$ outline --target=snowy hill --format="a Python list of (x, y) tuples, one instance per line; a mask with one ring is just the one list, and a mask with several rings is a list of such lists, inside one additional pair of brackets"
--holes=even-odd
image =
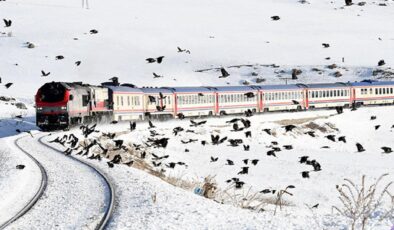
[[(14, 82), (10, 89), (0, 88), (0, 95), (6, 91), (10, 95), (32, 99), (38, 87), (47, 81), (83, 81), (88, 83), (97, 84), (117, 75), (122, 82), (129, 82), (137, 85), (164, 86), (213, 85), (240, 85), (245, 79), (255, 85), (256, 74), (267, 82), (285, 82), (284, 78), (289, 78), (292, 68), (299, 68), (303, 70), (297, 82), (308, 82), (349, 81), (361, 78), (378, 78), (382, 75), (372, 76), (379, 60), (385, 60), (386, 65), (381, 67), (389, 72), (384, 79), (390, 79), (393, 75), (389, 67), (394, 65), (394, 32), (390, 29), (393, 25), (394, 1), (369, 1), (364, 5), (356, 3), (351, 6), (344, 6), (343, 0), (327, 0), (302, 2), (295, 0), (252, 0), (247, 2), (214, 0), (193, 1), (189, 0), (183, 1), (169, 0), (164, 3), (158, 0), (142, 1), (133, 1), (121, 0), (114, 2), (100, 0), (90, 1), (90, 10), (82, 9), (81, 1), (47, 0), (7, 0), (0, 3), (3, 18), (12, 19), (12, 27), (0, 28), (0, 51), (3, 55), (0, 64), (0, 73), (3, 83)], [(233, 65), (252, 65), (248, 67), (229, 68), (230, 77), (219, 80), (217, 71), (195, 72), (198, 70)], [(147, 64), (145, 58), (165, 56), (162, 64)], [(177, 52), (177, 46), (189, 50), (191, 54)], [(335, 63), (341, 68), (330, 70), (325, 67)], [(41, 70), (51, 73), (46, 77), (41, 77)], [(153, 72), (165, 77), (153, 79)], [(338, 70), (343, 76), (337, 78), (333, 76)], [(275, 21), (270, 18), (276, 14), (281, 20)], [(63, 60), (54, 60), (57, 55), (65, 56)], [(91, 29), (98, 30), (97, 34), (90, 34)], [(28, 48), (27, 42), (34, 44), (34, 48)], [(331, 46), (325, 49), (321, 43), (326, 43)], [(82, 61), (80, 66), (75, 65), (75, 61)], [(280, 67), (261, 66), (275, 64)], [(12, 37), (7, 36), (11, 32)]]

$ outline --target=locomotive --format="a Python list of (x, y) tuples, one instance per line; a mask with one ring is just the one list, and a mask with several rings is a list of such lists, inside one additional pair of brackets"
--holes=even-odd
[(70, 83), (62, 82), (52, 82), (44, 84), (38, 91), (36, 95), (36, 123), (42, 130), (59, 129), (64, 129), (76, 124), (106, 119), (111, 121), (134, 120), (142, 120), (154, 118), (163, 119), (182, 117), (217, 116), (222, 116), (228, 114), (237, 114), (249, 111), (256, 113), (261, 113), (273, 111), (290, 111), (309, 110), (317, 108), (340, 108), (374, 104), (378, 105), (389, 104), (394, 104), (394, 81), (378, 81), (366, 80), (359, 82), (311, 84), (274, 85), (199, 87), (145, 87), (139, 88), (131, 84), (119, 84), (115, 78), (112, 82), (106, 82), (98, 86), (94, 86), (77, 82)]

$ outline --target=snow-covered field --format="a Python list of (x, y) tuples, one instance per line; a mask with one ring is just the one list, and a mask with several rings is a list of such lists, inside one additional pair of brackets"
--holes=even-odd
[[(123, 82), (133, 83), (139, 86), (182, 86), (258, 84), (287, 83), (334, 82), (359, 81), (365, 79), (389, 80), (394, 78), (394, 13), (394, 0), (366, 1), (364, 6), (358, 0), (353, 6), (344, 6), (343, 0), (252, 0), (248, 1), (222, 0), (169, 0), (164, 2), (157, 0), (115, 1), (89, 0), (89, 9), (82, 9), (81, 1), (49, 0), (0, 0), (0, 17), (12, 20), (12, 27), (0, 27), (0, 96), (13, 97), (27, 105), (27, 111), (0, 100), (0, 224), (15, 213), (34, 195), (39, 182), (38, 169), (13, 143), (19, 132), (37, 130), (32, 102), (39, 86), (48, 81), (81, 81), (96, 85), (116, 75)], [(170, 139), (167, 148), (146, 148), (146, 158), (142, 160), (133, 155), (129, 158), (144, 164), (143, 170), (136, 162), (132, 168), (122, 164), (110, 169), (105, 160), (93, 161), (80, 156), (72, 156), (88, 161), (106, 172), (115, 184), (115, 212), (108, 228), (114, 229), (349, 229), (345, 219), (331, 213), (332, 205), (340, 205), (336, 188), (346, 177), (359, 184), (364, 173), (369, 183), (384, 173), (390, 173), (381, 184), (394, 180), (394, 155), (382, 153), (382, 146), (394, 148), (393, 106), (363, 108), (338, 115), (333, 111), (325, 110), (295, 113), (272, 113), (250, 117), (251, 127), (239, 132), (232, 131), (232, 124), (225, 123), (235, 117), (208, 118), (205, 125), (190, 128), (190, 120), (152, 121), (158, 127), (150, 130), (145, 122), (137, 123), (137, 130), (130, 133), (127, 122), (114, 125), (99, 124), (97, 128), (101, 132), (92, 134), (89, 138), (98, 137), (104, 132), (113, 132), (127, 144), (145, 144), (153, 131)], [(96, 178), (86, 170), (63, 157), (38, 145), (35, 138), (24, 138), (23, 146), (48, 167), (50, 182), (45, 195), (27, 215), (9, 228), (14, 229), (25, 229), (35, 225), (37, 229), (66, 228), (71, 221), (74, 227), (90, 223), (92, 215), (98, 214), (103, 196), (103, 189), (95, 183)], [(199, 187), (208, 175), (218, 188), (213, 200), (194, 194), (194, 188)], [(294, 195), (284, 195), (285, 206), (273, 216), (275, 195), (290, 184), (296, 187), (288, 190)], [(372, 221), (368, 223), (369, 229), (390, 229), (394, 224), (393, 215), (375, 226), (381, 212), (376, 212)], [(211, 134), (230, 139), (243, 139), (244, 143), (237, 147), (229, 146), (228, 140), (218, 146), (211, 143)], [(179, 188), (147, 173), (147, 169), (154, 170), (162, 177), (179, 179)], [(302, 155), (321, 164), (321, 171), (313, 171), (313, 166), (298, 163)], [(256, 200), (263, 201), (260, 211), (238, 208), (240, 202), (254, 207)], [(147, 64), (145, 58), (165, 56), (162, 64)], [(152, 162), (152, 154), (168, 157), (156, 168)], [(225, 67), (230, 74), (229, 78), (219, 79), (218, 67)], [(293, 67), (302, 70), (297, 80), (290, 80)], [(237, 178), (244, 183), (242, 188), (235, 190), (232, 178)], [(286, 132), (283, 126), (289, 124), (297, 125), (293, 131)], [(273, 147), (280, 147), (274, 157), (266, 154)], [(178, 126), (186, 129), (175, 136), (172, 129)], [(73, 133), (81, 139), (81, 131), (77, 128), (66, 133)], [(356, 143), (362, 144), (366, 151), (357, 153)], [(15, 169), (16, 164), (23, 164), (27, 167), (22, 170)], [(248, 174), (238, 174), (243, 167), (248, 167)], [(259, 198), (248, 204), (248, 199), (255, 194)], [(275, 194), (259, 192), (267, 189), (276, 190)], [(309, 171), (310, 178), (303, 178), (301, 172)], [(65, 134), (61, 132), (52, 135), (48, 140)], [(328, 140), (327, 135), (335, 135), (335, 142)], [(244, 151), (243, 144), (250, 145), (250, 151)], [(178, 53), (177, 47), (191, 51)], [(104, 144), (113, 144), (111, 140), (100, 140)], [(346, 136), (346, 143), (337, 140), (342, 136)], [(188, 144), (181, 143), (191, 139), (198, 141)], [(305, 133), (314, 130), (316, 138)], [(251, 131), (252, 137), (245, 137), (245, 131)], [(270, 18), (276, 15), (281, 18), (277, 22)], [(182, 161), (185, 165), (175, 164), (173, 169), (169, 165)], [(384, 60), (386, 64), (378, 67), (379, 60)], [(46, 77), (41, 76), (41, 70), (50, 74)], [(7, 89), (4, 85), (10, 82), (15, 83)], [(153, 72), (164, 77), (153, 78)], [(329, 48), (323, 48), (322, 43), (329, 43)], [(64, 56), (63, 60), (55, 60), (58, 55)], [(262, 129), (271, 129), (271, 136)], [(291, 145), (292, 149), (286, 150), (284, 145)], [(34, 48), (28, 48), (28, 43), (34, 44)], [(389, 205), (386, 199), (383, 208)], [(42, 223), (42, 218), (51, 220)], [(228, 165), (230, 159), (235, 165)], [(68, 201), (71, 206), (64, 208)], [(98, 33), (90, 33), (94, 28)]]
[[(2, 17), (14, 20), (10, 28), (1, 28), (2, 33), (12, 32), (12, 37), (0, 36), (0, 52), (6, 54), (0, 63), (0, 75), (4, 82), (15, 82), (7, 91), (0, 86), (0, 94), (8, 93), (20, 97), (32, 98), (39, 86), (48, 81), (81, 81), (97, 84), (117, 75), (121, 82), (128, 82), (141, 86), (147, 85), (156, 86), (223, 85), (227, 84), (238, 85), (245, 79), (253, 83), (256, 76), (252, 76), (253, 71), (268, 82), (284, 82), (290, 75), (290, 70), (295, 67), (304, 70), (297, 82), (319, 81), (324, 82), (356, 80), (360, 77), (371, 78), (379, 60), (384, 59), (386, 63), (383, 70), (394, 65), (394, 36), (393, 1), (367, 1), (364, 6), (355, 5), (344, 8), (344, 0), (311, 0), (304, 4), (296, 0), (252, 0), (245, 2), (240, 1), (206, 0), (201, 1), (187, 0), (169, 0), (164, 3), (159, 0), (139, 0), (135, 1), (121, 0), (110, 2), (102, 0), (90, 1), (90, 10), (82, 9), (81, 1), (47, 0), (7, 0), (0, 3)], [(280, 65), (279, 69), (257, 65), (249, 67), (227, 69), (231, 75), (226, 79), (218, 79), (218, 71), (194, 72), (197, 70), (223, 66), (246, 65), (245, 64)], [(145, 58), (165, 56), (162, 64), (147, 64)], [(331, 70), (324, 67), (334, 63), (342, 68)], [(190, 54), (176, 52), (178, 47), (190, 50)], [(337, 79), (331, 75), (339, 70), (344, 76)], [(41, 77), (41, 70), (52, 73), (47, 77)], [(27, 48), (26, 42), (34, 43), (35, 48), (31, 49)], [(270, 18), (276, 14), (281, 19), (275, 22)], [(153, 79), (153, 72), (165, 77)], [(321, 75), (311, 68), (324, 69)], [(65, 56), (63, 60), (54, 60), (57, 55)], [(98, 34), (89, 34), (92, 29), (98, 30)], [(321, 43), (327, 43), (331, 46), (324, 49)], [(75, 65), (75, 61), (82, 61), (80, 66)], [(388, 6), (378, 6), (383, 2)]]

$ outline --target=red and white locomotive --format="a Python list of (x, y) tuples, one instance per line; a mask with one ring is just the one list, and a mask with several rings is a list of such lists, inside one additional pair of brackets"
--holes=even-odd
[(344, 83), (306, 84), (282, 85), (229, 86), (213, 87), (166, 87), (156, 88), (148, 87), (138, 88), (130, 84), (124, 84), (120, 85), (117, 81), (108, 83), (104, 83), (100, 86), (93, 86), (76, 82), (72, 83), (54, 82), (44, 84), (38, 91), (36, 97), (37, 125), (44, 130), (51, 129), (66, 128), (74, 124), (92, 121), (99, 121), (105, 117), (109, 119), (118, 121), (127, 120), (144, 120), (147, 116), (161, 119), (177, 117), (181, 115), (185, 117), (212, 116), (219, 116), (227, 114), (238, 114), (250, 110), (255, 113), (260, 113), (272, 111), (286, 111), (307, 110), (317, 108), (327, 108), (348, 107), (352, 105), (387, 104), (394, 104), (394, 82), (388, 81), (384, 82), (368, 81)]

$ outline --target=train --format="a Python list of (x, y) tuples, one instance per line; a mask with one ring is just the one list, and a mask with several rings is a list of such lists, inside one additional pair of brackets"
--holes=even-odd
[(36, 109), (36, 125), (43, 130), (58, 129), (66, 129), (73, 125), (96, 121), (108, 120), (115, 121), (180, 118), (210, 116), (222, 116), (230, 114), (239, 114), (248, 111), (255, 113), (264, 113), (272, 111), (298, 111), (322, 108), (346, 108), (367, 105), (375, 105), (394, 104), (394, 81), (383, 81), (365, 80), (358, 82), (349, 82), (304, 84), (272, 85), (224, 86), (213, 87), (209, 86), (193, 87), (145, 87), (139, 88), (132, 84), (120, 84), (117, 79), (110, 82), (105, 82), (97, 86), (76, 82), (48, 82), (39, 88), (35, 97)]

